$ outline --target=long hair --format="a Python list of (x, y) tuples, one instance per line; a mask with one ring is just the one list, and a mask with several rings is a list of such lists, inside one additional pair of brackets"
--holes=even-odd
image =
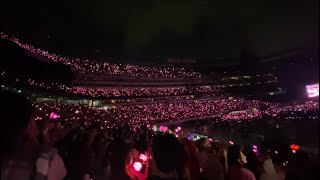
[(231, 167), (235, 165), (240, 165), (239, 161), (237, 160), (240, 158), (242, 149), (240, 145), (233, 145), (229, 147), (228, 150), (227, 154), (228, 166)]
[(32, 106), (31, 102), (27, 100), (24, 96), (6, 91), (0, 91), (1, 107), (1, 112), (0, 118), (2, 122), (1, 129), (1, 140), (2, 144), (1, 153), (1, 159), (9, 153), (15, 150), (15, 146), (19, 146), (19, 143), (23, 143), (25, 135), (24, 133), (28, 126), (31, 119), (32, 113)]
[(200, 177), (200, 166), (197, 157), (197, 148), (194, 142), (189, 140), (186, 140), (185, 143), (185, 145), (187, 157), (188, 162), (187, 163), (189, 170), (191, 179), (193, 180), (201, 178)]

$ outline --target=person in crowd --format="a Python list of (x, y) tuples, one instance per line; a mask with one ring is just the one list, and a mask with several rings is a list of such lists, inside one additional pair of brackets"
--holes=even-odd
[[(67, 174), (62, 158), (58, 154), (56, 149), (39, 145), (38, 140), (39, 130), (32, 116), (33, 110), (31, 103), (26, 98), (21, 95), (12, 93), (10, 92), (2, 91), (0, 92), (1, 106), (1, 119), (2, 123), (1, 128), (1, 140), (2, 144), (1, 153), (1, 179), (6, 180), (12, 180), (37, 179), (62, 180)], [(11, 105), (8, 104), (9, 101)]]
[(93, 176), (94, 172), (94, 151), (92, 145), (93, 140), (96, 135), (97, 131), (95, 125), (88, 127), (86, 130), (75, 144), (75, 149), (73, 149), (71, 153), (72, 159), (74, 165), (75, 175), (77, 175), (73, 178), (77, 179), (79, 178), (82, 179), (89, 179)]
[(190, 174), (190, 179), (192, 180), (196, 180), (200, 179), (200, 166), (198, 160), (198, 150), (194, 142), (195, 141), (193, 141), (186, 139), (185, 140), (185, 149), (187, 157), (187, 166), (189, 170)]
[(247, 163), (246, 156), (243, 154), (241, 146), (234, 144), (229, 147), (227, 153), (228, 164), (228, 168), (227, 179), (230, 180), (254, 180), (256, 179), (253, 173), (245, 168), (244, 167), (245, 164)]
[(66, 177), (65, 180), (74, 179), (73, 177), (75, 177), (75, 173), (74, 168), (75, 166), (73, 162), (73, 152), (76, 151), (77, 147), (75, 147), (76, 140), (79, 135), (80, 128), (78, 127), (76, 127), (67, 132), (62, 141), (60, 141), (57, 145), (57, 147), (62, 158), (65, 163), (67, 169), (67, 173), (68, 172)]
[(277, 165), (275, 164), (271, 158), (264, 160), (263, 167), (264, 171), (261, 175), (259, 179), (262, 180), (283, 180), (285, 179), (281, 177), (278, 173), (279, 169)]
[[(145, 161), (141, 159), (141, 161), (138, 159), (140, 159), (139, 154), (136, 154), (137, 151), (135, 150), (133, 151), (129, 151), (127, 158), (128, 158), (126, 163), (126, 167), (125, 167), (127, 175), (133, 180), (145, 180), (148, 176), (149, 168), (149, 164), (147, 158)], [(141, 168), (140, 170), (135, 168), (135, 163), (139, 163), (141, 164)], [(143, 153), (144, 157), (148, 157), (148, 153)], [(146, 168), (142, 168), (143, 165)]]
[(51, 129), (50, 133), (52, 144), (56, 145), (58, 142), (62, 140), (65, 134), (64, 135), (64, 130), (60, 122), (57, 122), (53, 125), (55, 126)]
[(225, 145), (218, 143), (216, 143), (216, 150), (217, 158), (222, 166), (223, 166), (223, 169), (224, 177), (226, 177), (228, 169), (227, 156), (227, 147)]
[(246, 155), (247, 159), (247, 161), (246, 168), (250, 171), (256, 176), (254, 177), (259, 177), (261, 172), (259, 172), (259, 167), (263, 166), (262, 165), (262, 162), (261, 165), (257, 158), (257, 154), (253, 151), (251, 146), (247, 146), (244, 151)]
[(128, 180), (132, 179), (127, 175), (126, 171), (127, 157), (130, 150), (130, 146), (127, 144), (121, 139), (115, 139), (110, 146), (110, 179), (113, 180)]
[(95, 136), (93, 143), (92, 144), (94, 152), (94, 172), (93, 179), (98, 180), (102, 180), (107, 178), (107, 175), (105, 170), (106, 166), (105, 167), (106, 163), (103, 161), (106, 161), (105, 157), (106, 157), (108, 146), (107, 139), (106, 139), (104, 134), (100, 132)]
[(51, 133), (53, 126), (54, 128), (54, 124), (52, 121), (51, 123), (49, 119), (44, 119), (44, 120), (36, 122), (39, 128), (39, 143), (44, 144), (51, 146), (55, 145), (54, 144), (52, 138), (53, 137)]
[(170, 134), (165, 134), (161, 135), (158, 135), (154, 137), (152, 144), (152, 160), (153, 158), (155, 164), (154, 171), (153, 175), (149, 176), (146, 180), (176, 180), (189, 179), (185, 170), (183, 156), (183, 152), (184, 150), (182, 145), (174, 135)]
[(310, 180), (314, 180), (319, 178), (319, 166), (316, 166), (312, 160), (312, 158), (306, 153), (302, 151), (297, 151), (296, 153), (292, 155), (293, 156), (289, 158), (286, 170), (285, 176), (285, 180), (303, 180), (307, 179)]
[(223, 180), (224, 178), (223, 168), (219, 161), (212, 153), (212, 146), (208, 138), (203, 138), (199, 140), (199, 150), (200, 152), (198, 158), (199, 163), (201, 170), (201, 178), (204, 179), (212, 179)]

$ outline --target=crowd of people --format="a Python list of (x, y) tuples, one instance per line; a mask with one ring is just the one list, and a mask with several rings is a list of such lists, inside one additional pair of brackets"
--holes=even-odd
[(99, 81), (111, 82), (113, 81), (125, 83), (136, 82), (143, 83), (147, 82), (150, 83), (150, 82), (162, 84), (173, 83), (178, 83), (183, 84), (187, 83), (191, 81), (196, 84), (209, 84), (215, 82), (220, 79), (218, 78), (220, 77), (211, 77), (191, 78), (154, 78), (156, 77), (150, 78), (139, 78), (133, 77), (109, 76), (92, 74), (76, 73), (76, 79), (80, 81), (90, 82)]
[[(286, 106), (274, 105), (276, 106), (263, 110), (254, 109), (249, 109), (245, 110), (232, 112), (222, 115), (222, 119), (225, 120), (240, 120), (257, 118), (261, 118), (263, 114), (264, 115), (267, 115), (273, 117), (277, 116), (279, 118), (292, 118), (286, 115), (288, 113), (295, 114), (300, 113), (305, 114), (308, 112), (315, 112), (319, 111), (319, 103), (315, 101), (305, 101), (307, 102), (296, 103), (290, 104)], [(285, 117), (280, 116), (284, 113)]]
[(51, 118), (49, 117), (52, 112), (59, 115), (61, 119), (71, 121), (83, 120), (84, 121), (102, 121), (111, 128), (121, 127), (125, 124), (133, 128), (138, 128), (142, 125), (153, 124), (165, 122), (210, 116), (215, 116), (232, 111), (254, 108), (258, 108), (262, 105), (265, 105), (265, 102), (253, 100), (252, 101), (243, 99), (200, 99), (198, 100), (190, 100), (166, 102), (159, 102), (144, 104), (133, 104), (114, 106), (108, 109), (103, 108), (91, 107), (86, 105), (55, 103), (34, 103), (35, 110), (36, 110), (34, 114), (36, 119)]
[[(9, 180), (16, 179), (22, 180), (27, 179), (51, 179), (55, 180), (70, 179), (76, 179), (87, 180), (91, 179), (130, 180), (205, 180), (209, 179), (232, 180), (287, 180), (318, 179), (318, 165), (310, 155), (301, 151), (291, 154), (289, 158), (284, 161), (277, 155), (270, 156), (253, 150), (254, 146), (243, 148), (235, 143), (226, 144), (214, 142), (209, 138), (202, 138), (196, 141), (189, 140), (182, 132), (177, 131), (173, 134), (165, 132), (153, 132), (149, 126), (143, 126), (133, 131), (126, 125), (118, 128), (106, 129), (97, 122), (64, 124), (58, 121), (36, 121), (31, 117), (35, 112), (31, 102), (21, 95), (1, 91), (2, 106), (1, 117), (3, 123), (1, 127), (1, 139), (3, 143), (1, 150), (1, 179)], [(11, 102), (10, 106), (6, 102)]]
[[(175, 101), (186, 100), (190, 100), (195, 99), (195, 96), (193, 95), (187, 95), (183, 96), (169, 96), (151, 97), (131, 98), (129, 99), (119, 99), (105, 100), (104, 103), (109, 104), (134, 104), (145, 103), (145, 104), (149, 103), (160, 102)], [(217, 97), (213, 95), (209, 97)]]
[[(216, 86), (198, 86), (186, 87), (182, 86), (168, 87), (102, 88), (80, 87), (62, 84), (38, 82), (27, 77), (16, 77), (2, 72), (1, 77), (5, 80), (13, 78), (15, 83), (25, 87), (38, 88), (58, 92), (95, 98), (129, 97), (126, 99), (113, 101), (101, 100), (109, 106), (95, 107), (82, 104), (71, 104), (66, 101), (46, 102), (38, 102), (35, 97), (5, 91), (1, 91), (0, 96), (2, 105), (1, 116), (2, 123), (1, 130), (1, 139), (3, 143), (1, 150), (1, 179), (10, 180), (44, 179), (55, 180), (98, 180), (102, 179), (115, 180), (232, 180), (287, 180), (318, 179), (319, 163), (313, 156), (302, 151), (293, 150), (284, 160), (276, 150), (274, 154), (269, 154), (265, 151), (257, 150), (257, 145), (242, 146), (232, 141), (225, 143), (215, 141), (211, 138), (189, 139), (189, 132), (183, 131), (180, 127), (174, 130), (152, 130), (153, 126), (160, 123), (188, 120), (208, 119), (212, 117), (217, 121), (238, 123), (242, 120), (258, 119), (267, 116), (274, 119), (300, 119), (308, 112), (319, 112), (319, 104), (316, 100), (282, 106), (278, 104), (238, 98), (217, 97), (223, 90)], [(84, 76), (88, 75), (105, 77), (140, 78), (189, 79), (203, 78), (200, 73), (182, 68), (166, 67), (145, 67), (127, 64), (116, 64), (77, 58), (68, 58), (48, 52), (20, 42), (17, 38), (1, 33), (1, 38), (10, 40), (29, 52), (69, 66)], [(308, 113), (314, 119), (319, 119), (318, 114)], [(197, 97), (207, 93), (208, 97)], [(127, 99), (138, 96), (137, 100)]]
[(58, 83), (48, 83), (32, 80), (34, 79), (23, 77), (16, 78), (12, 80), (12, 76), (7, 72), (3, 71), (1, 75), (4, 80), (8, 81), (8, 84), (12, 84), (12, 81), (16, 82), (32, 88), (41, 88), (47, 90), (62, 92), (70, 94), (79, 95), (96, 98), (124, 97), (135, 97), (170, 96), (179, 96), (189, 94), (202, 94), (219, 93), (223, 92), (223, 89), (217, 86), (213, 85), (207, 85), (187, 87), (185, 86), (161, 87), (125, 87), (127, 88), (122, 87), (118, 88), (114, 87), (82, 87), (69, 85)]
[(17, 38), (1, 33), (1, 38), (9, 40), (15, 43), (21, 47), (21, 48), (25, 49), (30, 52), (47, 58), (55, 62), (58, 62), (69, 66), (81, 73), (113, 76), (127, 77), (144, 78), (200, 78), (201, 74), (190, 69), (170, 67), (144, 67), (135, 65), (125, 64), (115, 64), (107, 63), (106, 61), (102, 62), (92, 60), (75, 58), (71, 58), (65, 57), (40, 49), (28, 44), (20, 42)]
[(184, 86), (170, 87), (136, 87), (118, 88), (106, 87), (102, 88), (92, 87), (87, 87), (67, 86), (67, 85), (52, 83), (54, 84), (48, 84), (37, 82), (33, 80), (29, 79), (28, 82), (30, 86), (41, 87), (50, 90), (57, 90), (78, 95), (83, 95), (91, 97), (132, 97), (155, 96), (175, 96), (189, 94), (200, 94), (215, 93), (222, 92), (222, 89), (215, 86), (200, 86), (196, 87), (188, 88)]
[[(310, 107), (311, 102), (303, 103), (309, 105), (296, 105), (293, 107), (305, 107), (303, 108), (292, 108), (291, 111), (279, 111), (280, 108), (276, 107), (272, 107), (265, 110), (260, 108), (266, 105), (271, 105), (268, 103), (254, 100), (236, 99), (200, 99), (196, 100), (186, 100), (167, 102), (155, 102), (136, 104), (115, 105), (109, 106), (106, 108), (92, 107), (82, 104), (68, 104), (53, 102), (44, 103), (34, 102), (35, 111), (34, 116), (36, 120), (49, 119), (51, 113), (57, 114), (61, 120), (72, 123), (79, 120), (86, 121), (104, 121), (105, 127), (114, 128), (122, 126), (126, 124), (133, 129), (138, 128), (142, 125), (147, 125), (180, 120), (186, 120), (195, 118), (218, 117), (224, 120), (246, 120), (256, 118), (260, 118), (264, 115), (275, 117), (288, 112), (308, 112), (313, 111), (315, 112), (319, 110), (319, 104), (314, 101)], [(277, 109), (277, 111), (273, 111), (272, 109)], [(283, 107), (285, 110), (287, 107)], [(270, 112), (274, 112), (271, 115)]]
[(283, 114), (289, 112), (304, 112), (312, 110), (319, 110), (319, 103), (316, 101), (306, 101), (302, 103), (292, 103), (285, 106), (280, 107), (276, 108), (269, 109), (265, 112), (268, 114), (272, 116), (274, 116), (274, 114)]
[(221, 118), (224, 120), (240, 120), (251, 119), (261, 117), (261, 116), (263, 112), (263, 111), (252, 109), (248, 109), (250, 110), (245, 110), (233, 112), (228, 113), (224, 114), (223, 114)]

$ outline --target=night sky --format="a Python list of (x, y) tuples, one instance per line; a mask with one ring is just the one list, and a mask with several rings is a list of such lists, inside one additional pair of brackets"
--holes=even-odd
[(302, 0), (298, 1), (276, 0), (188, 0), (116, 0), (112, 1), (106, 0), (27, 0), (5, 0), (1, 2), (4, 24), (3, 31), (17, 36), (38, 47), (70, 56), (94, 55), (98, 49), (105, 55), (125, 54), (143, 56), (180, 57), (191, 57), (216, 59), (227, 58), (238, 58), (242, 51), (246, 50), (254, 56), (259, 57), (296, 48), (307, 47), (313, 48), (319, 39), (319, 9), (318, 0)]

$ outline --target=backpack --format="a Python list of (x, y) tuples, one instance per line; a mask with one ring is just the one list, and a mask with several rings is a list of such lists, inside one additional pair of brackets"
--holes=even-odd
[[(36, 153), (35, 154), (34, 158), (30, 158), (27, 160), (18, 160), (20, 159), (9, 160), (6, 162), (1, 164), (1, 179), (4, 180), (46, 180), (48, 176), (50, 165), (54, 157), (57, 153), (57, 149), (49, 149), (46, 151), (40, 151)], [(29, 160), (32, 159), (34, 160)]]

